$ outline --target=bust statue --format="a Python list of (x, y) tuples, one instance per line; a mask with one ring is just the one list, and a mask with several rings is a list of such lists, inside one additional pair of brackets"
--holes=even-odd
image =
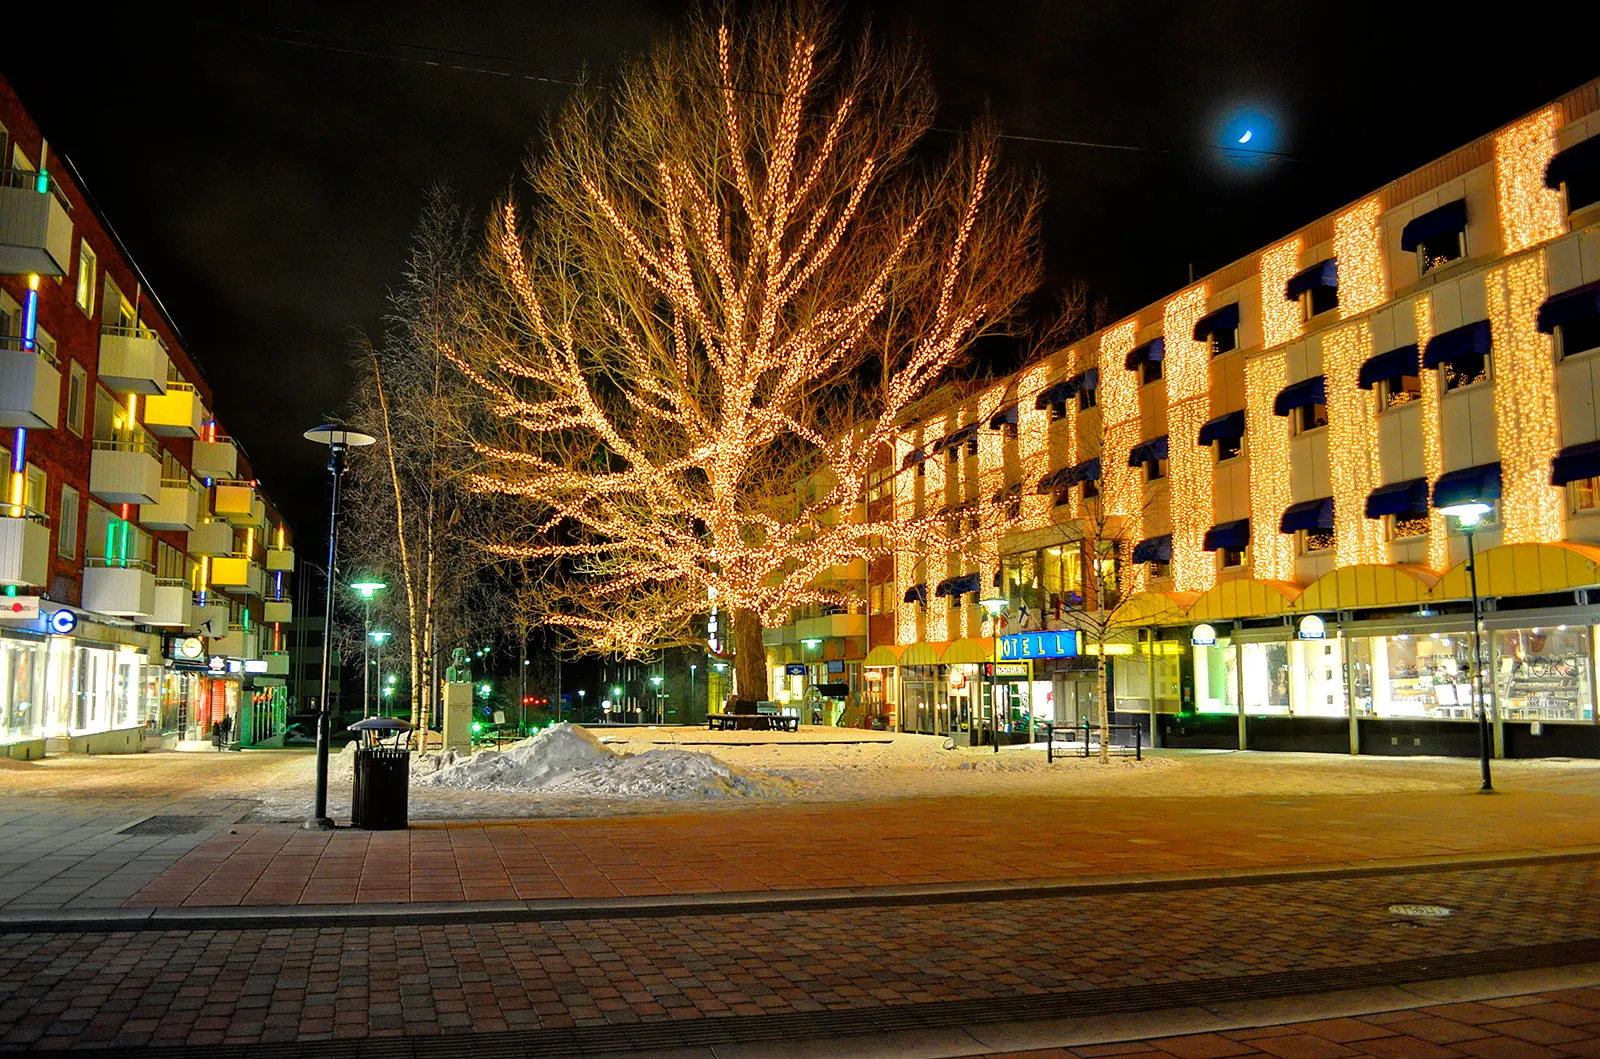
[(469, 653), (465, 648), (457, 647), (452, 651), (452, 664), (446, 669), (446, 682), (451, 683), (471, 683), (473, 679), (469, 657)]

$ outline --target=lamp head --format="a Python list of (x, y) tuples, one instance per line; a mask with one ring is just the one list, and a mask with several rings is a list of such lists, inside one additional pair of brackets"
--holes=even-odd
[(392, 635), (390, 632), (382, 630), (372, 630), (369, 634), (373, 642), (381, 646)]
[(377, 592), (387, 588), (386, 583), (374, 580), (365, 580), (352, 583), (349, 587), (367, 601), (371, 600)]
[(996, 617), (1003, 613), (1009, 607), (1009, 600), (1005, 597), (996, 595), (981, 599), (979, 603), (991, 617)]
[(823, 641), (821, 638), (809, 637), (801, 640), (802, 645), (808, 648), (813, 649), (820, 647)]
[(1475, 500), (1444, 506), (1439, 509), (1442, 513), (1456, 518), (1464, 529), (1469, 529), (1476, 526), (1484, 516), (1493, 510), (1492, 505)]
[(658, 688), (660, 687), (663, 681), (663, 676), (659, 675), (653, 675), (648, 679)]
[(308, 440), (326, 445), (347, 448), (367, 447), (375, 444), (377, 439), (371, 435), (351, 429), (336, 423), (327, 423), (303, 432), (303, 436)]

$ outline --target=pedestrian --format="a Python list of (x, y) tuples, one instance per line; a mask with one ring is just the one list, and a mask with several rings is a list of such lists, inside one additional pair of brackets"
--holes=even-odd
[(228, 744), (232, 721), (231, 716), (225, 715), (214, 725), (214, 742), (218, 749), (225, 749)]

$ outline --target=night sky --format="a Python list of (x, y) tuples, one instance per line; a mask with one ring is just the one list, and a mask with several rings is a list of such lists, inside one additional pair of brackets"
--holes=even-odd
[[(299, 435), (343, 406), (351, 335), (378, 330), (386, 287), (395, 282), (425, 186), (445, 178), (480, 212), (511, 182), (543, 119), (584, 69), (603, 75), (681, 13), (683, 4), (616, 1), (444, 3), (384, 2), (227, 5), (117, 5), (115, 13), (77, 4), (9, 5), (0, 65), (53, 143), (70, 157), (155, 288), (217, 392), (217, 411), (299, 533), (320, 535), (327, 484), (319, 450)], [(1247, 252), (1600, 73), (1593, 8), (1586, 28), (1555, 8), (1527, 5), (1528, 30), (1445, 4), (1029, 2), (954, 4), (884, 0), (848, 7), (851, 19), (870, 12), (880, 29), (917, 34), (929, 52), (943, 106), (941, 125), (961, 127), (987, 102), (1009, 135), (1073, 143), (1011, 142), (1010, 161), (1039, 168), (1049, 185), (1044, 234), (1050, 283), (1078, 276), (1121, 315)], [(1216, 148), (1237, 112), (1271, 116), (1251, 123), (1282, 157), (1244, 168)]]

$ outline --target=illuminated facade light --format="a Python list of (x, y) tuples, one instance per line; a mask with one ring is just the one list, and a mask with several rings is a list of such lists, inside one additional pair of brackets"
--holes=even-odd
[(1387, 300), (1388, 293), (1384, 260), (1384, 240), (1380, 222), (1382, 207), (1380, 200), (1374, 195), (1337, 216), (1334, 225), (1334, 246), (1338, 270), (1338, 298), (1341, 317), (1346, 319), (1378, 307)]
[(1100, 342), (1098, 399), (1101, 428), (1102, 501), (1108, 516), (1122, 516), (1122, 527), (1116, 536), (1126, 571), (1127, 591), (1137, 592), (1143, 589), (1146, 579), (1146, 565), (1131, 563), (1131, 550), (1143, 536), (1143, 469), (1128, 467), (1128, 456), (1140, 440), (1141, 423), (1137, 373), (1126, 368), (1127, 355), (1136, 343), (1137, 323), (1129, 321), (1105, 332)]
[(1050, 450), (1050, 413), (1048, 408), (1040, 409), (1035, 407), (1038, 398), (1048, 384), (1051, 374), (1051, 362), (1042, 362), (1025, 370), (1019, 379), (1017, 390), (1018, 412), (1018, 435), (1017, 444), (1021, 493), (1021, 516), (1024, 529), (1039, 529), (1049, 524), (1052, 497), (1034, 492), (1038, 481), (1051, 471)]
[(1298, 272), (1302, 241), (1299, 236), (1263, 252), (1260, 261), (1262, 331), (1264, 348), (1269, 349), (1300, 337), (1303, 329), (1299, 305), (1285, 299), (1284, 292), (1289, 280)]
[(1212, 554), (1202, 549), (1204, 535), (1214, 520), (1212, 449), (1196, 444), (1200, 428), (1210, 417), (1210, 344), (1192, 339), (1195, 323), (1205, 315), (1210, 288), (1203, 285), (1185, 291), (1168, 301), (1163, 310), (1164, 359), (1163, 374), (1167, 388), (1167, 417), (1171, 532), (1171, 571), (1176, 591), (1206, 591), (1215, 583), (1216, 573)]
[(1258, 356), (1245, 363), (1246, 429), (1249, 448), (1250, 514), (1251, 533), (1249, 551), (1253, 575), (1258, 580), (1291, 580), (1294, 570), (1293, 538), (1277, 531), (1282, 517), (1291, 500), (1288, 420), (1273, 413), (1276, 397), (1287, 383), (1286, 355), (1281, 351)]
[[(917, 571), (919, 555), (909, 548), (901, 548), (894, 553), (896, 643), (902, 645), (914, 643), (918, 640), (918, 603), (903, 601), (904, 593), (918, 582)], [(893, 508), (895, 521), (904, 523), (916, 518), (916, 491), (917, 477), (914, 472), (904, 468), (906, 459), (916, 446), (910, 437), (902, 435), (895, 439), (891, 469), (893, 473)]]
[(1550, 106), (1518, 122), (1495, 137), (1495, 174), (1503, 248), (1506, 253), (1514, 253), (1563, 234), (1564, 226), (1560, 193), (1544, 185), (1545, 170), (1556, 151), (1556, 134), (1561, 122), (1558, 107)]
[[(1420, 416), (1423, 447), (1423, 465), (1430, 491), (1443, 472), (1443, 462), (1440, 425), (1441, 410), (1439, 372), (1424, 370), (1421, 375)], [(1426, 564), (1430, 570), (1441, 573), (1448, 569), (1449, 558), (1447, 517), (1438, 509), (1430, 507), (1428, 518), (1428, 540)], [(1417, 299), (1413, 307), (1418, 347), (1423, 350), (1433, 335), (1430, 295), (1423, 295)]]
[(1502, 543), (1544, 543), (1562, 539), (1563, 491), (1549, 482), (1551, 463), (1560, 447), (1552, 339), (1536, 329), (1537, 312), (1545, 297), (1545, 253), (1540, 250), (1489, 270), (1485, 278), (1493, 347), (1493, 389), (1502, 480)]
[(1327, 400), (1329, 462), (1334, 506), (1335, 561), (1338, 566), (1384, 563), (1385, 557), (1382, 522), (1365, 517), (1366, 499), (1382, 483), (1379, 459), (1376, 394), (1357, 385), (1361, 365), (1373, 355), (1374, 340), (1369, 324), (1362, 320), (1327, 331), (1321, 340)]

